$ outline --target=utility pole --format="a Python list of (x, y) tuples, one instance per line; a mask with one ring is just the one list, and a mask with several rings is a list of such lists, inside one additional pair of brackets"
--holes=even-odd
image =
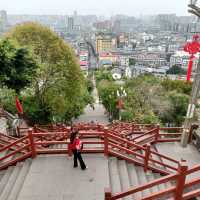
[[(181, 143), (182, 147), (187, 147), (189, 136), (189, 130), (188, 130), (191, 126), (193, 120), (196, 107), (197, 101), (198, 96), (200, 87), (200, 58), (199, 58), (197, 67), (194, 78), (192, 88), (192, 92), (189, 105), (188, 106), (187, 114), (185, 120), (184, 124), (184, 128), (181, 140)], [(199, 19), (200, 15), (200, 8), (195, 4), (197, 4), (197, 0), (190, 0), (190, 4), (187, 6), (191, 9), (188, 10), (188, 12), (193, 14), (197, 16)]]

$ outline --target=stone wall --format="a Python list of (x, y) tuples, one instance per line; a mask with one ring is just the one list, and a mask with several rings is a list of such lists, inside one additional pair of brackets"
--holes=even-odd
[(7, 133), (7, 119), (3, 117), (1, 117), (0, 120), (0, 133), (8, 134)]

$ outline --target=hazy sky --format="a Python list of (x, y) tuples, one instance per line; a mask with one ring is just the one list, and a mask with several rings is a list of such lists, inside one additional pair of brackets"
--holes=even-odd
[(135, 16), (144, 15), (163, 13), (175, 13), (178, 15), (187, 15), (187, 5), (190, 0), (0, 0), (0, 10), (7, 10), (9, 14), (72, 14), (74, 9), (80, 14), (89, 14), (104, 15), (109, 16), (117, 14), (123, 14)]

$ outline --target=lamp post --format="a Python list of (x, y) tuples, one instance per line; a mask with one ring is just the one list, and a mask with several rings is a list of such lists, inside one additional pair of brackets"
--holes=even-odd
[[(184, 124), (184, 128), (183, 133), (181, 139), (181, 145), (184, 147), (186, 147), (188, 143), (189, 135), (189, 134), (188, 128), (190, 128), (193, 120), (194, 115), (197, 102), (198, 94), (199, 94), (200, 82), (200, 58), (199, 58), (197, 67), (194, 78), (192, 88), (192, 92), (189, 105), (188, 106), (187, 114), (185, 120)], [(190, 0), (190, 2), (188, 6), (190, 8), (188, 11), (198, 17), (200, 17), (200, 9), (197, 5), (197, 0)]]
[(117, 107), (119, 110), (119, 120), (121, 120), (121, 109), (122, 109), (124, 105), (123, 100), (123, 98), (127, 96), (127, 94), (124, 88), (121, 86), (119, 90), (117, 90), (117, 96), (118, 98)]

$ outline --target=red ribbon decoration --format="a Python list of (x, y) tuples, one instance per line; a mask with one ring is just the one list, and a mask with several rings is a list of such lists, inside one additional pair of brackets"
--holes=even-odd
[(16, 99), (16, 107), (19, 114), (23, 114), (23, 108), (17, 96)]

